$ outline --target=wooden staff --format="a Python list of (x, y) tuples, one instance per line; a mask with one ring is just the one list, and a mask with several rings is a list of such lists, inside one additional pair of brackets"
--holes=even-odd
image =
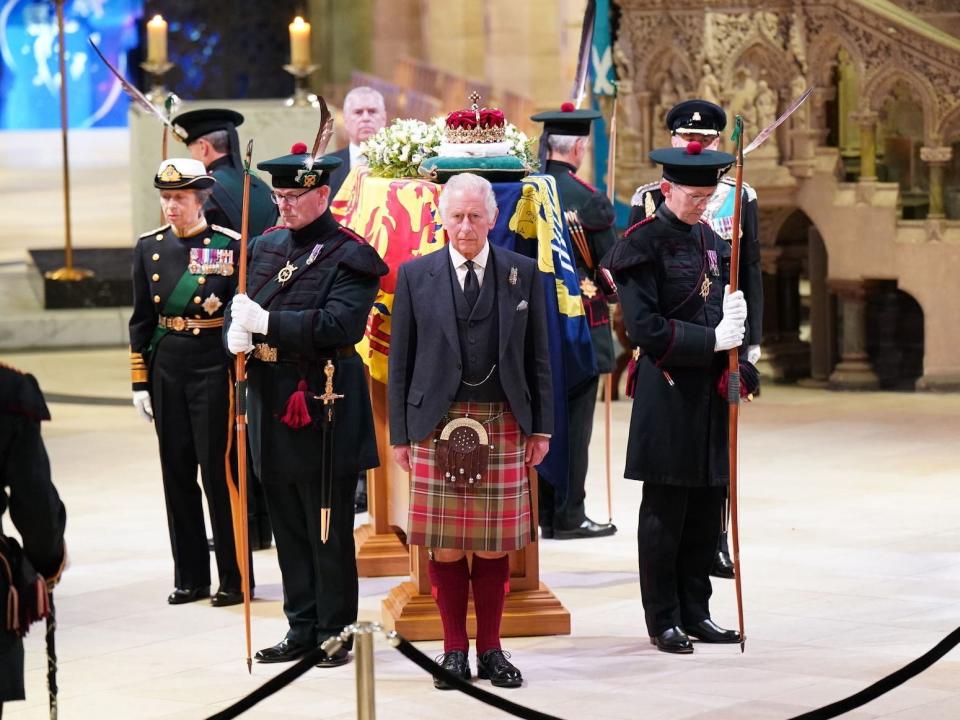
[[(612, 524), (612, 470), (611, 447), (612, 419), (612, 391), (613, 373), (607, 373), (605, 379), (604, 399), (605, 417), (605, 469), (607, 496), (608, 522)], [(611, 205), (615, 207), (615, 178), (617, 123), (617, 95), (614, 95), (611, 117), (608, 145), (607, 180), (607, 194)]]
[[(244, 611), (246, 659), (248, 673), (252, 673), (251, 643), (251, 617), (250, 606), (251, 600), (249, 574), (249, 545), (247, 515), (247, 479), (246, 354), (241, 352), (236, 355), (236, 415), (239, 499), (240, 511), (235, 530), (239, 540), (240, 569), (244, 604)], [(250, 190), (251, 177), (250, 172), (253, 144), (252, 138), (248, 143), (244, 160), (244, 180), (243, 185), (240, 252), (237, 293), (246, 293)]]
[[(740, 400), (739, 347), (728, 350), (728, 409), (729, 471), (730, 475), (729, 498), (731, 517), (730, 529), (732, 540), (735, 587), (740, 637), (741, 652), (745, 652), (745, 636), (742, 594), (742, 571), (739, 554), (738, 495), (738, 421)], [(731, 241), (732, 249), (731, 254), (729, 288), (731, 294), (737, 291), (739, 275), (740, 245), (740, 224), (743, 189), (743, 118), (738, 114), (735, 119), (736, 167), (735, 200)]]

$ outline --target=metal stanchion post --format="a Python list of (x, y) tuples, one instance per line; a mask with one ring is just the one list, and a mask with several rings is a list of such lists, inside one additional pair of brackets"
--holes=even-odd
[(367, 622), (362, 622), (354, 625), (356, 677), (357, 707), (357, 720), (375, 720), (376, 715), (375, 704), (374, 649), (373, 641), (374, 633), (383, 629), (380, 625)]

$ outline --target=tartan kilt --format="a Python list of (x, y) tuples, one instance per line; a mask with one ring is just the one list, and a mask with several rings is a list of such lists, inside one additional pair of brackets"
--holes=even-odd
[[(520, 549), (530, 542), (532, 520), (528, 474), (524, 462), (526, 441), (515, 418), (505, 403), (453, 402), (447, 416), (429, 436), (411, 444), (411, 475), (407, 538), (408, 544), (428, 547), (480, 551), (508, 551)], [(467, 416), (485, 425), (491, 446), (486, 476), (479, 485), (445, 482), (436, 463), (436, 440), (447, 421)]]

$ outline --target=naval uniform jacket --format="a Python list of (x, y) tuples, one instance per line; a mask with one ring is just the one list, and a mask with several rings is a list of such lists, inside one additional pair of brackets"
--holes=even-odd
[[(599, 271), (600, 260), (610, 251), (617, 239), (614, 227), (615, 215), (614, 209), (607, 197), (575, 174), (576, 168), (572, 165), (558, 160), (547, 160), (545, 172), (555, 178), (558, 193), (564, 211), (575, 211), (583, 228), (593, 269), (589, 268), (576, 243), (572, 243), (583, 300), (599, 374), (613, 372), (615, 357), (608, 302), (615, 302), (615, 297), (606, 293), (606, 283)], [(585, 290), (587, 279), (595, 289)], [(596, 293), (592, 298), (587, 297), (587, 292)]]
[[(310, 225), (295, 231), (282, 227), (253, 239), (247, 279), (248, 295), (270, 313), (267, 335), (254, 334), (252, 342), (276, 349), (276, 363), (251, 357), (247, 365), (249, 438), (255, 470), (263, 483), (320, 483), (322, 439), (319, 422), (295, 430), (281, 421), (288, 401), (302, 380), (307, 385), (310, 417), (318, 422), (323, 409), (312, 397), (325, 391), (324, 365), (329, 358), (335, 366), (334, 392), (345, 396), (335, 402), (335, 422), (332, 441), (334, 477), (353, 474), (379, 465), (367, 383), (362, 360), (352, 348), (363, 336), (370, 310), (379, 288), (379, 278), (389, 271), (375, 250), (359, 236), (338, 224), (328, 210)], [(278, 274), (288, 263), (297, 269), (281, 285)], [(224, 339), (231, 323), (228, 309)]]
[[(727, 352), (715, 352), (715, 328), (722, 316), (723, 286), (728, 282), (730, 246), (702, 222), (692, 226), (682, 222), (663, 203), (652, 217), (630, 229), (603, 261), (616, 280), (628, 338), (643, 352), (638, 364), (626, 458), (625, 477), (647, 482), (683, 486), (722, 486), (728, 483), (727, 403), (717, 392), (717, 383), (727, 363)], [(716, 252), (718, 275), (712, 274), (709, 251)], [(706, 300), (700, 295), (705, 276), (711, 280)]]
[[(763, 328), (763, 287), (760, 250), (757, 192), (749, 185), (744, 182), (741, 215), (741, 251), (738, 289), (742, 290), (748, 307), (744, 346), (761, 344)], [(628, 228), (653, 214), (664, 200), (658, 181), (640, 187), (634, 192)], [(732, 238), (732, 215), (711, 218), (711, 224), (714, 230), (729, 243)], [(716, 198), (720, 198), (720, 193), (729, 192), (735, 188), (735, 179), (725, 175), (719, 182)]]

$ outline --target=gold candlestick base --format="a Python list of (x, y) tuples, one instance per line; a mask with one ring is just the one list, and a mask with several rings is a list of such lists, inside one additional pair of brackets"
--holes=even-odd
[(95, 276), (94, 271), (88, 269), (76, 267), (69, 267), (65, 266), (53, 271), (49, 271), (44, 274), (47, 279), (58, 281), (67, 281), (74, 282), (92, 278)]
[(140, 64), (140, 67), (146, 71), (150, 77), (150, 87), (148, 91), (145, 95), (148, 100), (155, 105), (162, 106), (167, 96), (167, 92), (162, 79), (165, 74), (174, 67), (174, 64), (168, 61), (159, 62), (147, 61)]
[(295, 90), (293, 95), (283, 102), (286, 107), (311, 107), (319, 108), (319, 102), (316, 94), (309, 91), (306, 85), (306, 78), (320, 67), (314, 64), (303, 66), (296, 66), (291, 64), (283, 65), (283, 69), (295, 77)]

